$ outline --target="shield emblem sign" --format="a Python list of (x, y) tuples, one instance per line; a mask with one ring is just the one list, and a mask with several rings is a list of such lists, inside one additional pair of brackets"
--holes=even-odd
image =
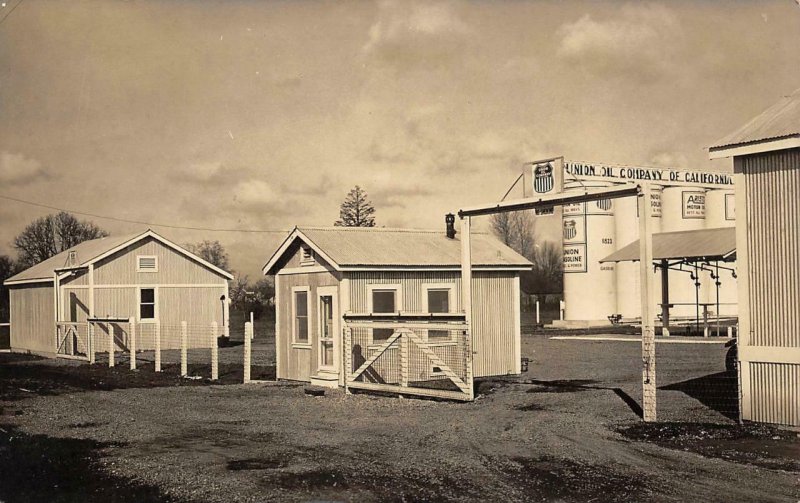
[(551, 191), (554, 187), (553, 170), (553, 165), (549, 161), (548, 163), (536, 165), (534, 168), (534, 188), (537, 193), (546, 193)]
[(575, 238), (577, 234), (576, 224), (576, 220), (565, 220), (563, 226), (563, 238), (566, 240), (571, 240)]
[(598, 208), (604, 211), (608, 211), (611, 209), (612, 205), (612, 200), (608, 199), (597, 200), (596, 204)]

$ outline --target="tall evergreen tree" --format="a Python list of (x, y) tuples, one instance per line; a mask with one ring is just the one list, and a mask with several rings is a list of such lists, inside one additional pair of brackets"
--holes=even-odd
[(348, 194), (340, 207), (340, 219), (335, 222), (334, 226), (357, 227), (375, 227), (375, 221), (374, 216), (375, 210), (365, 191), (356, 185)]

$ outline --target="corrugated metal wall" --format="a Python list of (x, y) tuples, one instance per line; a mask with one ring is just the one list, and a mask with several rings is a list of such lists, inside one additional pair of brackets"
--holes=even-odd
[(280, 304), (277, 309), (278, 323), (280, 332), (276, 338), (276, 355), (278, 371), (278, 378), (305, 381), (309, 381), (311, 376), (317, 372), (318, 348), (316, 344), (310, 344), (306, 346), (292, 345), (292, 339), (293, 322), (292, 317), (292, 287), (309, 286), (309, 297), (308, 314), (311, 319), (311, 330), (309, 334), (309, 343), (317, 342), (318, 324), (317, 315), (319, 307), (316, 289), (322, 286), (338, 286), (339, 281), (332, 273), (320, 273), (281, 275), (278, 281)]
[(53, 284), (30, 284), (22, 286), (10, 286), (10, 304), (11, 348), (15, 350), (26, 350), (53, 355), (55, 351), (55, 322)]
[(752, 415), (751, 420), (764, 422), (796, 425), (800, 424), (800, 365), (751, 362), (749, 366), (750, 370), (751, 394), (750, 398)]
[(749, 156), (744, 159), (745, 185), (748, 200), (747, 215), (749, 229), (747, 246), (750, 260), (750, 319), (752, 334), (751, 345), (762, 346), (800, 347), (800, 150), (795, 149), (762, 155)]
[[(737, 247), (746, 249), (747, 278), (746, 302), (742, 302), (746, 307), (742, 322), (747, 331), (742, 338), (740, 352), (742, 367), (742, 411), (744, 419), (774, 423), (800, 425), (800, 347), (800, 199), (800, 148), (736, 158), (735, 171), (740, 174), (737, 190), (744, 192), (739, 204), (744, 204), (744, 208), (737, 205), (737, 215), (746, 214), (746, 221), (741, 225)], [(745, 234), (747, 243), (741, 242)]]
[[(223, 277), (157, 241), (151, 238), (141, 241), (97, 263), (95, 267), (94, 284), (189, 284), (203, 284), (222, 283), (227, 280)], [(158, 272), (152, 272), (144, 273), (136, 271), (136, 255), (153, 255), (158, 257)]]
[[(516, 367), (516, 346), (517, 342), (514, 312), (514, 302), (519, 302), (519, 298), (514, 298), (513, 282), (516, 272), (503, 272), (475, 271), (473, 275), (473, 329), (474, 377), (514, 374)], [(368, 284), (400, 284), (402, 291), (402, 310), (412, 312), (423, 312), (424, 285), (431, 283), (451, 283), (456, 285), (453, 311), (462, 311), (460, 271), (427, 272), (423, 271), (389, 272), (365, 272), (347, 273), (350, 280), (350, 312), (368, 312)]]

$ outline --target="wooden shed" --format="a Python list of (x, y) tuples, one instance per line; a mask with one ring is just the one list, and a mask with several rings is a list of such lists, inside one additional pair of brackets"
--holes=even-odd
[(741, 394), (741, 414), (743, 419), (800, 426), (800, 273), (800, 157), (800, 88), (709, 149), (710, 158), (733, 157), (736, 191), (736, 237), (740, 333), (738, 343), (739, 375)]
[[(207, 328), (214, 320), (226, 331), (228, 320), (228, 282), (232, 275), (150, 230), (135, 235), (107, 237), (83, 242), (9, 278), (4, 283), (10, 290), (11, 351), (24, 351), (47, 356), (76, 356), (85, 354), (88, 345), (89, 321), (102, 319), (120, 321), (119, 331), (112, 332), (120, 349), (125, 350), (126, 330), (124, 321), (133, 318), (139, 327), (138, 349), (151, 349), (155, 330), (179, 327), (182, 321)], [(164, 348), (177, 345), (174, 339), (165, 338)], [(109, 331), (109, 322), (100, 327)]]
[[(268, 261), (262, 272), (275, 276), (277, 377), (333, 387), (345, 384), (346, 375), (371, 373), (371, 379), (353, 379), (351, 385), (365, 387), (387, 383), (408, 388), (440, 378), (456, 383), (458, 388), (473, 377), (520, 374), (520, 309), (519, 274), (533, 266), (530, 262), (488, 234), (475, 234), (472, 239), (473, 267), (472, 291), (473, 315), (470, 346), (463, 343), (463, 310), (461, 298), (460, 241), (440, 231), (370, 228), (327, 228), (295, 228)], [(397, 329), (404, 329), (405, 336), (397, 338)], [(372, 325), (358, 324), (357, 319), (368, 320)]]

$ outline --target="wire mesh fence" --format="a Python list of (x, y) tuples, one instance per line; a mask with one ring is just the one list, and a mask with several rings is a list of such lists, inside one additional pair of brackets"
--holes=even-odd
[(102, 320), (85, 323), (60, 323), (57, 337), (61, 342), (61, 354), (112, 367), (125, 366), (133, 370), (172, 373), (190, 379), (203, 379), (210, 382), (231, 383), (240, 383), (252, 380), (271, 380), (275, 378), (274, 338), (266, 335), (254, 341), (252, 335), (247, 341), (244, 335), (247, 330), (252, 334), (256, 331), (243, 327), (230, 327), (230, 337), (225, 337), (225, 327), (214, 323), (204, 325), (192, 324), (185, 322), (172, 324), (117, 320), (113, 321)]
[(467, 400), (473, 399), (472, 364), (468, 327), (463, 323), (426, 322), (348, 321), (344, 329), (346, 382), (347, 388)]

